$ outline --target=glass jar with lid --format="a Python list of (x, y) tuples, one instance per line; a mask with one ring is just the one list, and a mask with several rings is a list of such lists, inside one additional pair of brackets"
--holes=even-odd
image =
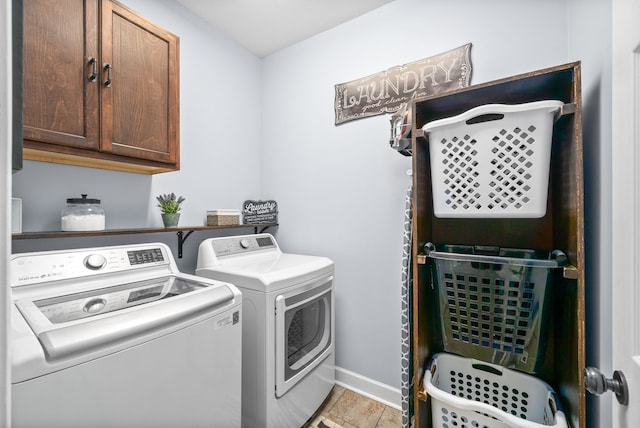
[(87, 194), (82, 194), (80, 198), (70, 198), (66, 200), (67, 204), (62, 211), (61, 222), (61, 231), (96, 231), (105, 229), (105, 212), (100, 204), (101, 200), (87, 198)]

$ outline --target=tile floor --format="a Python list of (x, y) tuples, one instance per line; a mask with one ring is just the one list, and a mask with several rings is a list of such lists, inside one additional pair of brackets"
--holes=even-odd
[(401, 427), (401, 412), (398, 410), (344, 388), (336, 385), (322, 406), (303, 428), (396, 428)]

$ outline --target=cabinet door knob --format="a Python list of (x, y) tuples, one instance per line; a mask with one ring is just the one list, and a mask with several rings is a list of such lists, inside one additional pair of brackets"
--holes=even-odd
[(92, 71), (90, 75), (89, 73), (88, 80), (92, 82), (96, 81), (97, 75), (97, 61), (95, 57), (89, 57), (88, 60), (88, 64), (92, 66)]
[(104, 82), (104, 86), (109, 88), (112, 82), (111, 75), (112, 66), (110, 64), (106, 63), (103, 65), (103, 69), (107, 72), (107, 77), (105, 81)]

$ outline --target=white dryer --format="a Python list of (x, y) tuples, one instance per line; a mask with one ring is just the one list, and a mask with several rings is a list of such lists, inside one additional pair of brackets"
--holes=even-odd
[(231, 284), (180, 273), (168, 247), (162, 243), (14, 254), (10, 260), (10, 281), (12, 297), (10, 340), (12, 348), (12, 427), (241, 427), (241, 292)]
[(334, 327), (334, 264), (329, 258), (283, 253), (270, 233), (207, 239), (200, 244), (196, 275), (234, 283), (243, 293), (242, 425), (246, 428), (264, 427), (277, 428), (299, 428), (312, 416), (328, 395), (335, 382)]

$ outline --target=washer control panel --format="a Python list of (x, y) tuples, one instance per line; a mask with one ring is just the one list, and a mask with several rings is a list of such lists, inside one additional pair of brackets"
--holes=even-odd
[(172, 258), (168, 250), (161, 244), (152, 244), (117, 247), (107, 247), (34, 253), (14, 254), (11, 259), (10, 282), (12, 287), (26, 285), (37, 284), (61, 280), (88, 277), (101, 274), (145, 268), (151, 266), (166, 266), (169, 270)]

